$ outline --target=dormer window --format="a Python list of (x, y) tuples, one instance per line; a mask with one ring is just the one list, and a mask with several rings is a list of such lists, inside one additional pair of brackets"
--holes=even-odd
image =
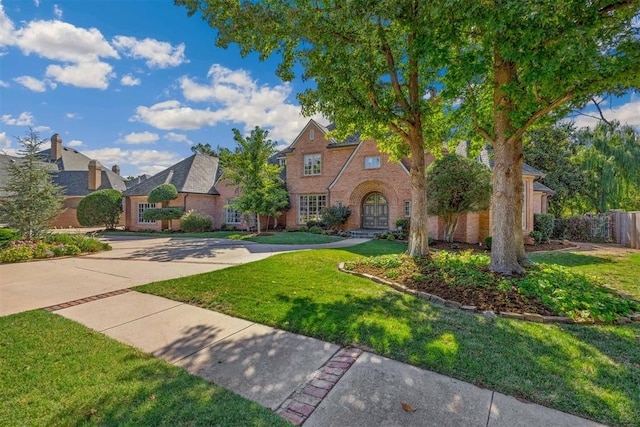
[(310, 129), (309, 134), (309, 140), (313, 141), (315, 136), (315, 131), (314, 129)]

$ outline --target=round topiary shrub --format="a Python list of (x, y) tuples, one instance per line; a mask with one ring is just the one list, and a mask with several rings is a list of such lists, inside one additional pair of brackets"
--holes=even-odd
[(178, 196), (178, 192), (176, 188), (173, 184), (161, 184), (150, 191), (148, 195), (148, 203), (163, 203), (172, 200), (176, 199)]
[(77, 218), (79, 223), (83, 226), (96, 226), (103, 225), (108, 229), (114, 229), (119, 222), (122, 211), (122, 193), (114, 189), (105, 189), (93, 192), (82, 199), (79, 204), (77, 210)]

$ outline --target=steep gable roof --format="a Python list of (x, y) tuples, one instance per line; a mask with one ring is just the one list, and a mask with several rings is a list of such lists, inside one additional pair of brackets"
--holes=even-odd
[[(66, 196), (85, 196), (91, 193), (95, 190), (89, 190), (88, 185), (88, 181), (89, 171), (72, 170), (68, 171), (60, 171), (54, 174), (53, 182), (63, 187), (63, 191)], [(101, 185), (97, 190), (110, 189), (114, 189), (123, 192), (126, 188), (125, 182), (121, 177), (110, 170), (102, 168), (101, 173)]]
[(123, 195), (128, 196), (147, 195), (153, 189), (159, 185), (164, 184), (173, 184), (180, 193), (211, 194), (215, 195), (219, 194), (214, 185), (218, 176), (218, 168), (219, 170), (218, 158), (207, 155), (199, 154), (194, 154), (160, 172), (148, 179), (124, 191)]
[[(477, 159), (479, 162), (485, 165), (492, 170), (494, 165), (493, 158), (489, 153), (487, 149), (483, 149), (478, 156)], [(523, 162), (522, 169), (522, 174), (526, 176), (545, 177), (545, 173)]]

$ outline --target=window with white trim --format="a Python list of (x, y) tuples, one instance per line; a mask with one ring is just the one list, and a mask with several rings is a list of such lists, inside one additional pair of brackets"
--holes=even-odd
[(305, 154), (304, 157), (304, 175), (307, 176), (316, 175), (320, 175), (321, 171), (321, 154)]
[(146, 210), (151, 209), (155, 209), (156, 206), (155, 203), (138, 203), (137, 210), (137, 223), (142, 224), (154, 224), (157, 222), (154, 220), (145, 220), (143, 215)]
[(367, 169), (376, 169), (380, 168), (380, 156), (368, 156), (370, 157), (365, 157), (364, 162), (364, 168)]
[(409, 217), (411, 216), (411, 201), (407, 200), (408, 201), (404, 201), (404, 216), (408, 218)]
[(326, 207), (326, 195), (322, 194), (317, 194), (315, 195), (303, 195), (299, 196), (298, 217), (298, 223), (305, 224), (310, 220), (321, 220), (321, 210)]
[(309, 134), (309, 138), (312, 142), (314, 139), (315, 135), (315, 131), (314, 129), (310, 129)]
[(225, 223), (228, 224), (240, 224), (242, 221), (242, 213), (239, 211), (235, 210), (232, 208), (228, 207), (229, 204), (233, 202), (233, 200), (227, 200), (227, 205), (225, 208)]

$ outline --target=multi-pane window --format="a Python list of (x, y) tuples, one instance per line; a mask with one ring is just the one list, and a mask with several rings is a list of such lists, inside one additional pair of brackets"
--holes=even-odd
[(303, 195), (299, 197), (298, 218), (298, 223), (304, 224), (310, 220), (321, 220), (321, 210), (326, 207), (326, 195)]
[[(242, 213), (229, 207), (226, 207), (225, 208), (225, 223), (230, 224), (240, 224), (242, 221)], [(232, 203), (232, 200), (227, 200), (227, 206), (231, 203)]]
[(157, 222), (154, 220), (145, 220), (143, 215), (145, 210), (149, 209), (153, 209), (156, 207), (154, 203), (138, 203), (137, 216), (137, 222), (140, 224), (154, 224)]
[(380, 168), (380, 156), (371, 156), (369, 157), (365, 157), (364, 161), (365, 161), (364, 165), (365, 169), (375, 169)]
[(404, 216), (406, 217), (410, 217), (411, 215), (411, 201), (407, 200), (408, 201), (404, 201)]
[(321, 172), (321, 154), (308, 154), (304, 156), (304, 175), (319, 175)]

